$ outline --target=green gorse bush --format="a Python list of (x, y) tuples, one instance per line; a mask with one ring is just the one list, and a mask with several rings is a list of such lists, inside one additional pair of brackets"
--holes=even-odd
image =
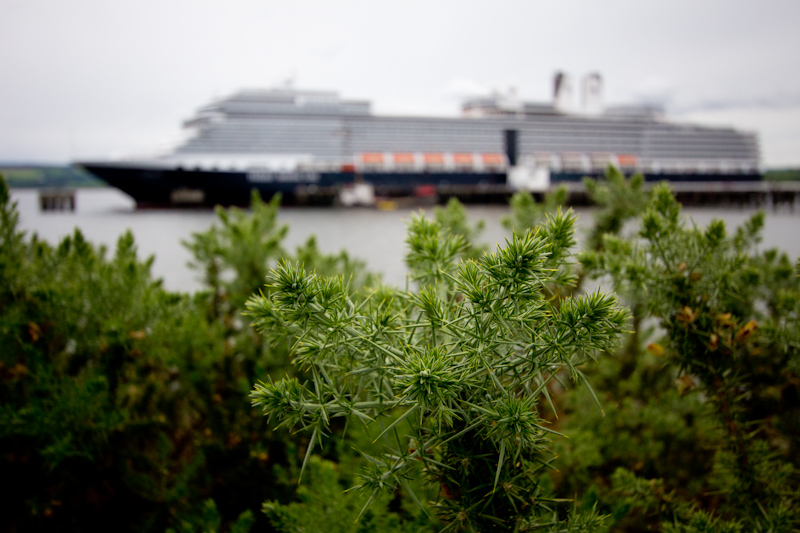
[(729, 236), (724, 222), (715, 219), (704, 229), (686, 223), (667, 184), (654, 188), (652, 200), (642, 215), (638, 235), (628, 238), (606, 234), (599, 251), (582, 254), (582, 262), (588, 270), (610, 276), (616, 289), (653, 317), (663, 332), (663, 340), (648, 344), (650, 353), (669, 362), (675, 373), (678, 396), (703, 392), (697, 415), (704, 416), (710, 407), (719, 432), (710, 472), (705, 473), (703, 492), (716, 495), (704, 510), (702, 502), (673, 501), (668, 507), (674, 518), (663, 526), (668, 531), (732, 530), (769, 531), (793, 531), (800, 526), (797, 485), (798, 387), (797, 361), (800, 352), (797, 340), (800, 277), (787, 257), (774, 251), (760, 252), (757, 247), (764, 218), (759, 212)]
[[(313, 237), (292, 253), (284, 249), (277, 199), (265, 204), (255, 195), (252, 210), (219, 210), (215, 225), (186, 242), (205, 287), (193, 296), (168, 293), (150, 274), (151, 259), (139, 260), (131, 234), (123, 235), (112, 251), (91, 245), (78, 231), (54, 246), (19, 231), (17, 211), (0, 179), (0, 472), (3, 476), (4, 528), (16, 531), (70, 531), (97, 528), (139, 531), (375, 531), (471, 530), (733, 532), (800, 531), (800, 262), (774, 250), (760, 250), (761, 214), (731, 232), (718, 220), (700, 229), (684, 218), (667, 185), (654, 187), (609, 168), (605, 181), (587, 183), (587, 192), (598, 206), (579, 265), (573, 262), (575, 216), (557, 211), (558, 193), (538, 203), (529, 195), (514, 196), (509, 240), (493, 254), (474, 242), (481, 230), (457, 201), (411, 220), (406, 244), (412, 291), (389, 288), (346, 253), (322, 255)], [(630, 320), (615, 298), (597, 291), (573, 299), (586, 275), (602, 278), (632, 311)], [(264, 336), (246, 325), (245, 310)]]
[[(268, 518), (258, 511), (265, 499), (289, 502), (296, 497), (296, 484), (278, 477), (275, 468), (289, 468), (300, 444), (287, 433), (269, 431), (265, 419), (249, 405), (248, 396), (254, 379), (286, 367), (287, 351), (283, 345), (266, 346), (241, 317), (244, 302), (278, 258), (287, 256), (280, 243), (286, 230), (276, 220), (278, 206), (257, 201), (252, 211), (220, 211), (218, 223), (193, 241), (194, 263), (207, 275), (205, 289), (194, 295), (168, 293), (150, 273), (152, 258), (140, 260), (132, 234), (123, 234), (112, 251), (90, 244), (78, 230), (54, 246), (20, 230), (17, 209), (0, 177), (0, 457), (0, 473), (4, 480), (0, 495), (4, 504), (1, 531), (85, 531), (98, 529), (128, 531), (211, 531), (269, 527)], [(364, 266), (344, 254), (322, 255), (311, 240), (296, 252), (306, 263), (337, 271), (350, 269), (359, 280)]]
[[(572, 283), (569, 247), (574, 243), (574, 215), (557, 213), (541, 229), (510, 238), (505, 246), (476, 260), (458, 261), (467, 245), (462, 236), (443, 231), (440, 224), (417, 215), (409, 222), (407, 263), (419, 290), (407, 293), (379, 286), (362, 299), (352, 298), (342, 277), (322, 278), (289, 263), (283, 263), (270, 274), (268, 292), (254, 297), (246, 305), (256, 327), (270, 339), (295, 338), (292, 353), (296, 365), (305, 372), (309, 379), (266, 380), (254, 385), (252, 402), (280, 426), (303, 429), (311, 434), (306, 460), (321, 446), (335, 419), (380, 428), (381, 454), (364, 454), (364, 464), (357, 487), (370, 495), (367, 505), (382, 491), (404, 490), (418, 501), (408, 481), (422, 475), (438, 492), (434, 507), (448, 530), (511, 530), (523, 528), (590, 530), (603, 520), (595, 513), (567, 516), (539, 485), (543, 471), (552, 465), (551, 437), (558, 436), (538, 414), (538, 403), (547, 399), (548, 385), (567, 376), (576, 382), (586, 382), (582, 365), (615, 346), (628, 316), (612, 296), (598, 292), (579, 298), (547, 299), (547, 287)], [(409, 431), (398, 431), (401, 422), (409, 425)]]

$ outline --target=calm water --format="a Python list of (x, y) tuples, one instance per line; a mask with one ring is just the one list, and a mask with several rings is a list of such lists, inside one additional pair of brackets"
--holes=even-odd
[[(167, 289), (178, 291), (194, 291), (200, 287), (196, 272), (186, 266), (191, 254), (180, 244), (194, 232), (206, 230), (215, 220), (214, 211), (206, 210), (135, 210), (133, 200), (116, 189), (84, 189), (77, 192), (77, 210), (73, 212), (40, 212), (37, 190), (15, 189), (11, 191), (13, 200), (18, 201), (21, 228), (37, 234), (49, 242), (55, 243), (78, 227), (90, 242), (107, 245), (112, 250), (118, 237), (127, 229), (131, 228), (137, 241), (140, 257), (155, 255), (153, 274), (163, 279)], [(404, 286), (406, 271), (403, 263), (405, 224), (414, 210), (408, 209), (386, 212), (368, 209), (304, 208), (291, 207), (281, 209), (279, 220), (291, 227), (284, 245), (290, 251), (315, 234), (321, 251), (332, 253), (345, 248), (350, 255), (365, 260), (371, 270), (382, 272), (385, 282), (396, 285)], [(793, 258), (800, 256), (800, 213), (767, 213), (763, 244), (765, 248), (777, 247), (785, 251)], [(504, 206), (469, 206), (469, 216), (474, 222), (482, 218), (487, 225), (480, 241), (487, 243), (503, 242), (507, 234), (500, 221), (509, 209)], [(699, 225), (704, 226), (713, 218), (724, 218), (731, 228), (747, 219), (753, 210), (687, 209), (683, 210)], [(591, 209), (577, 210), (580, 222), (587, 226), (591, 223)]]

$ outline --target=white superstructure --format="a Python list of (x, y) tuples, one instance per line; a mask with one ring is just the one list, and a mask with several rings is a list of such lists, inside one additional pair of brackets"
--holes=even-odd
[[(717, 128), (671, 123), (663, 119), (663, 110), (644, 106), (603, 107), (602, 80), (598, 74), (591, 74), (582, 80), (583, 99), (579, 108), (574, 107), (571, 78), (560, 74), (555, 85), (554, 103), (521, 102), (514, 93), (467, 100), (463, 106), (464, 116), (457, 118), (378, 116), (372, 114), (368, 101), (341, 99), (335, 92), (298, 90), (291, 88), (243, 91), (205, 106), (184, 124), (195, 132), (171, 157), (202, 161), (201, 167), (250, 158), (308, 158), (318, 161), (359, 161), (363, 154), (387, 154), (387, 162), (396, 153), (412, 154), (421, 161), (429, 154), (505, 154), (504, 131), (516, 130), (519, 158), (554, 172), (591, 172), (612, 162), (626, 169), (654, 173), (675, 173), (756, 172), (759, 166), (759, 147), (756, 135), (727, 128)], [(442, 161), (451, 162), (453, 155), (447, 155)]]

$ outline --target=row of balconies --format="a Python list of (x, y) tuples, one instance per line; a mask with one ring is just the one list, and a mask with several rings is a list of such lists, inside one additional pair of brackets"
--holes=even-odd
[[(520, 165), (546, 168), (553, 172), (577, 172), (594, 173), (603, 172), (610, 164), (628, 173), (640, 172), (651, 173), (693, 173), (706, 174), (744, 172), (755, 172), (759, 169), (757, 159), (735, 158), (702, 159), (668, 158), (663, 159), (641, 158), (631, 154), (592, 153), (567, 152), (563, 153), (537, 152), (522, 155), (519, 160)], [(505, 154), (499, 153), (412, 153), (371, 152), (357, 154), (352, 165), (353, 170), (361, 172), (502, 172), (508, 168), (508, 160)], [(322, 164), (328, 171), (342, 162), (321, 163), (316, 162), (309, 165), (319, 168)]]
[[(328, 159), (316, 158), (306, 155), (293, 155), (288, 152), (284, 155), (249, 155), (242, 153), (229, 157), (224, 154), (197, 156), (193, 157), (189, 154), (175, 161), (176, 165), (186, 170), (219, 171), (241, 171), (253, 167), (266, 168), (276, 171), (293, 171), (336, 172), (341, 171), (364, 172), (404, 172), (413, 173), (436, 172), (505, 172), (509, 166), (506, 154), (498, 153), (461, 152), (456, 153), (369, 152), (359, 154), (352, 158), (332, 157)], [(627, 173), (643, 172), (650, 173), (721, 174), (758, 172), (758, 162), (754, 159), (738, 158), (701, 159), (669, 158), (659, 159), (643, 158), (630, 154), (564, 152), (536, 152), (521, 155), (518, 163), (523, 166), (546, 168), (552, 172), (601, 173), (611, 164)]]

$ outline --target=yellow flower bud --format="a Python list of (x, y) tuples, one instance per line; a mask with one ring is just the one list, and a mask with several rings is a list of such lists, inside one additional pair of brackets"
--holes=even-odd
[(745, 340), (753, 334), (758, 328), (758, 326), (755, 320), (752, 320), (747, 323), (736, 333), (735, 338), (735, 342), (741, 342)]
[(657, 357), (663, 357), (664, 355), (664, 350), (662, 346), (660, 344), (656, 343), (652, 343), (648, 344), (647, 349), (650, 353)]

